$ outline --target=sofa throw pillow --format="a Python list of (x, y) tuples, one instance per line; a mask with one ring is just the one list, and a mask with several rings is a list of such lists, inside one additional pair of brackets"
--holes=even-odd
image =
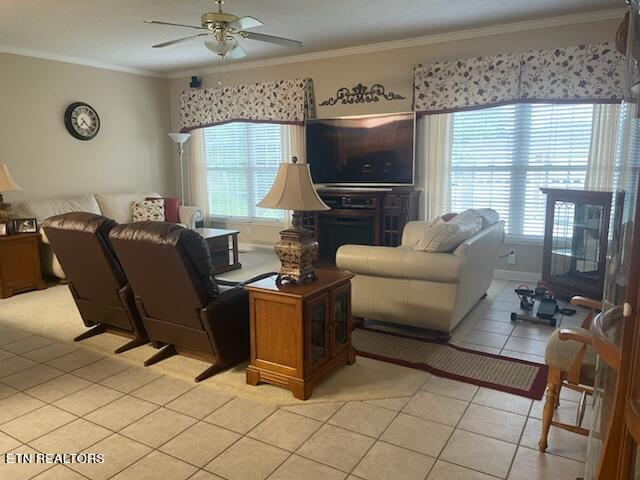
[(479, 209), (470, 209), (468, 210), (474, 212), (482, 218), (482, 229), (486, 228), (498, 222), (500, 218), (498, 212), (490, 208), (483, 208)]
[(149, 197), (145, 199), (148, 200), (161, 199), (164, 201), (164, 205), (165, 221), (172, 223), (180, 223), (179, 213), (180, 199), (176, 197)]
[(446, 222), (440, 217), (433, 221), (426, 227), (425, 231), (415, 247), (416, 250), (422, 251), (443, 253), (452, 251), (456, 248), (463, 242), (477, 233), (482, 229), (482, 217), (476, 213), (471, 211), (465, 211)]
[(143, 221), (158, 221), (165, 222), (164, 199), (155, 199), (153, 200), (135, 201), (132, 206), (133, 214), (132, 222)]

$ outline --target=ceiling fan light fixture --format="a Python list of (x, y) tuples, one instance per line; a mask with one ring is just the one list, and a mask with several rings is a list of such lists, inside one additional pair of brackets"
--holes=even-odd
[(221, 41), (215, 38), (209, 38), (205, 40), (205, 46), (211, 51), (222, 57), (226, 56), (236, 45), (236, 41), (232, 37), (228, 37)]
[(239, 17), (221, 10), (224, 0), (213, 0), (218, 6), (217, 12), (206, 12), (201, 17), (201, 26), (189, 25), (152, 20), (145, 20), (145, 23), (168, 26), (172, 26), (195, 29), (201, 32), (197, 34), (165, 42), (151, 46), (155, 48), (162, 48), (178, 44), (198, 38), (205, 38), (205, 46), (211, 51), (222, 58), (228, 56), (236, 60), (246, 57), (247, 54), (235, 37), (239, 37), (291, 48), (302, 48), (303, 44), (299, 41), (265, 34), (246, 31), (263, 25), (261, 21), (251, 16)]

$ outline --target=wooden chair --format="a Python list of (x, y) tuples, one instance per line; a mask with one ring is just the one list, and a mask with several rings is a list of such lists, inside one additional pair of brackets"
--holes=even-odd
[[(545, 403), (543, 413), (542, 428), (539, 443), (539, 450), (544, 452), (548, 446), (547, 439), (550, 427), (553, 426), (586, 436), (590, 431), (582, 426), (588, 396), (593, 394), (593, 388), (595, 376), (595, 352), (592, 346), (592, 338), (590, 328), (594, 317), (602, 308), (601, 302), (578, 296), (571, 298), (571, 304), (591, 309), (583, 321), (580, 327), (564, 327), (555, 330), (548, 341), (545, 353), (545, 362), (549, 368)], [(561, 389), (565, 387), (581, 393), (575, 425), (568, 424), (553, 420), (554, 414), (559, 405)]]

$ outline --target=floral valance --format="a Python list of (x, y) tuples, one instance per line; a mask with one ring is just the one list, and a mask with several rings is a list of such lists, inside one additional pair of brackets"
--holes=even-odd
[(414, 110), (419, 111), (443, 111), (476, 106), (482, 106), (516, 99), (518, 95), (520, 55), (507, 54), (488, 57), (481, 57), (450, 61), (446, 61), (425, 65), (415, 65), (414, 70)]
[(622, 100), (625, 62), (623, 57), (610, 42), (546, 50), (531, 50), (519, 53), (481, 57), (419, 65), (414, 66), (414, 111), (431, 114), (524, 101), (575, 101), (618, 102)]
[(520, 97), (524, 99), (567, 100), (621, 101), (624, 93), (625, 60), (612, 43), (601, 43), (599, 44), (583, 45), (550, 50), (531, 50), (523, 53), (521, 63)]
[(198, 128), (216, 125), (232, 121), (269, 122), (287, 124), (302, 124), (305, 119), (315, 117), (315, 104), (313, 96), (313, 85), (311, 79), (296, 79), (294, 80), (282, 80), (252, 84), (236, 85), (217, 88), (184, 91), (181, 96), (181, 105), (180, 114), (181, 130), (185, 132)]

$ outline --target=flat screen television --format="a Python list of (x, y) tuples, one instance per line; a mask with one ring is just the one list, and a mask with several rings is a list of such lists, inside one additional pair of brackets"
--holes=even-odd
[(415, 112), (347, 117), (328, 119), (312, 119), (306, 121), (306, 156), (314, 183), (328, 185), (409, 185), (414, 184)]

